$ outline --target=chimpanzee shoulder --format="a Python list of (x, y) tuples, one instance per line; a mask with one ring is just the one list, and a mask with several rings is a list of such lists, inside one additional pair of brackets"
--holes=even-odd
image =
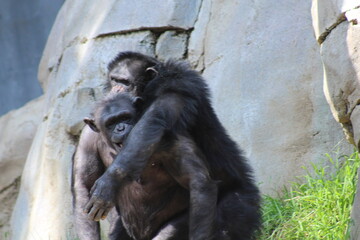
[(148, 83), (146, 87), (144, 92), (144, 96), (148, 96), (151, 95), (155, 97), (161, 96), (166, 93), (177, 93), (189, 98), (199, 101), (203, 98), (209, 98), (209, 91), (205, 81), (199, 73), (193, 70), (187, 62), (178, 60), (170, 60), (158, 64), (154, 67), (158, 73), (156, 77)]

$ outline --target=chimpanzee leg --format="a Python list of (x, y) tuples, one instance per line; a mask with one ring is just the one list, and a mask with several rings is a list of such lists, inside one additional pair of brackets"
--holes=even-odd
[(177, 136), (177, 140), (174, 146), (173, 152), (175, 153), (175, 157), (170, 161), (164, 161), (164, 165), (167, 170), (181, 186), (189, 190), (190, 194), (189, 226), (189, 240), (213, 240), (215, 229), (216, 210), (218, 191), (217, 182), (212, 180), (210, 176), (209, 169), (204, 158), (204, 157), (191, 138), (184, 136)]
[(164, 226), (162, 228), (158, 233), (152, 240), (188, 240), (189, 238), (189, 215), (188, 213), (184, 213), (172, 220)]
[(123, 225), (121, 219), (120, 215), (117, 212), (115, 208), (114, 208), (110, 211), (109, 216), (111, 224), (109, 234), (109, 240), (132, 240), (132, 238), (127, 234), (126, 230)]
[[(258, 210), (259, 208), (256, 204), (252, 204), (252, 202), (257, 202), (257, 194), (243, 193), (240, 191), (233, 191), (227, 194), (219, 200), (217, 207), (217, 213), (215, 227), (215, 240), (248, 240), (252, 239), (254, 232), (260, 226), (260, 214)], [(171, 221), (161, 229), (157, 235), (153, 240), (189, 240), (188, 233), (189, 235), (189, 215), (186, 213)]]
[(80, 240), (100, 240), (100, 232), (99, 223), (89, 219), (83, 208), (89, 200), (89, 194), (90, 190), (97, 178), (101, 176), (105, 170), (102, 160), (98, 157), (96, 141), (97, 137), (89, 128), (84, 128), (84, 129), (80, 137), (79, 144), (73, 159), (73, 169), (72, 188), (74, 208), (74, 216), (76, 231)]
[[(230, 240), (234, 239), (239, 240), (250, 240), (254, 235), (255, 230), (259, 229), (260, 221), (260, 215), (258, 203), (258, 194), (244, 193), (240, 190), (238, 191), (232, 191), (228, 193), (220, 199), (217, 207), (216, 230), (216, 240)], [(252, 204), (255, 202), (257, 204)]]
[[(193, 141), (189, 138), (183, 136), (179, 136), (175, 147), (176, 157), (170, 162), (165, 162), (164, 165), (172, 176), (184, 187), (189, 189), (190, 195), (189, 239), (192, 240), (250, 240), (260, 225), (259, 198), (257, 189), (246, 189), (244, 185), (238, 187), (235, 185), (233, 189), (218, 193), (216, 182), (210, 178), (209, 171), (203, 156)], [(184, 235), (174, 234), (180, 237)]]

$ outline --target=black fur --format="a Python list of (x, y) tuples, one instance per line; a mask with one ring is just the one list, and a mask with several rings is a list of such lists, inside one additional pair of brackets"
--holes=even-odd
[[(193, 141), (185, 136), (178, 136), (168, 133), (162, 140), (148, 161), (145, 167), (137, 179), (124, 179), (113, 191), (117, 213), (113, 212), (110, 218), (111, 226), (110, 239), (136, 239), (141, 240), (154, 239), (176, 239), (187, 231), (189, 214), (192, 219), (198, 219), (197, 226), (206, 229), (193, 236), (197, 239), (209, 239), (214, 230), (214, 221), (216, 212), (217, 186), (210, 178), (208, 169)], [(118, 93), (107, 96), (94, 110), (94, 118), (86, 118), (85, 121), (89, 127), (85, 129), (81, 137), (74, 161), (74, 182), (73, 186), (76, 226), (80, 239), (99, 239), (99, 228), (97, 223), (85, 218), (85, 213), (81, 212), (83, 205), (89, 198), (90, 189), (99, 175), (104, 173), (106, 168), (110, 165), (117, 153), (121, 151), (120, 145), (125, 141), (126, 137), (135, 123), (137, 115), (136, 103), (138, 99), (124, 93)], [(108, 202), (103, 210), (89, 209), (88, 213), (91, 218), (97, 221), (106, 217), (112, 208), (112, 203)], [(200, 217), (205, 211), (208, 215), (212, 212), (213, 217)], [(89, 128), (94, 132), (88, 132)]]
[[(252, 171), (242, 153), (234, 141), (230, 139), (222, 125), (219, 121), (211, 105), (207, 86), (202, 77), (182, 62), (170, 61), (162, 63), (139, 53), (126, 52), (119, 55), (120, 62), (113, 61), (110, 65), (110, 73), (118, 71), (117, 75), (122, 75), (119, 66), (126, 67), (132, 74), (125, 76), (130, 76), (126, 85), (119, 88), (144, 99), (145, 106), (142, 116), (130, 133), (121, 151), (102, 177), (96, 181), (88, 208), (103, 209), (107, 204), (115, 201), (113, 194), (115, 188), (126, 176), (136, 180), (145, 168), (150, 157), (155, 151), (164, 137), (169, 133), (176, 135), (189, 135), (204, 156), (210, 171), (211, 179), (218, 182), (219, 189), (218, 194), (214, 239), (252, 239), (255, 230), (260, 226), (259, 202), (260, 202), (259, 192), (252, 178)], [(212, 217), (204, 213), (196, 217), (190, 217), (189, 235), (191, 239), (210, 239), (208, 238), (194, 238), (209, 231), (195, 224)], [(141, 67), (132, 67), (132, 60), (141, 62)]]

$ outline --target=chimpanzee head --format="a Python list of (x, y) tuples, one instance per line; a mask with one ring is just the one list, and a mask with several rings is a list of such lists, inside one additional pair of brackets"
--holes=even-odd
[(111, 92), (128, 92), (135, 96), (140, 96), (143, 90), (147, 83), (153, 79), (157, 74), (157, 72), (154, 67), (160, 63), (157, 59), (135, 52), (121, 52), (108, 64), (108, 86)]
[(123, 143), (135, 124), (137, 119), (137, 115), (142, 99), (139, 97), (134, 97), (126, 93), (109, 93), (103, 100), (98, 103), (93, 114), (94, 118), (85, 118), (84, 121), (93, 131), (98, 132), (101, 136), (104, 142), (108, 144), (113, 146), (116, 150), (120, 150)]

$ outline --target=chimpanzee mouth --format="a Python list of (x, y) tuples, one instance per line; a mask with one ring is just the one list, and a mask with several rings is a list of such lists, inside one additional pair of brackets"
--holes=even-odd
[(123, 147), (123, 143), (122, 142), (118, 143), (113, 142), (113, 145), (117, 151), (121, 150)]
[(118, 151), (123, 148), (124, 139), (119, 137), (114, 137), (110, 139), (110, 141), (114, 148)]

